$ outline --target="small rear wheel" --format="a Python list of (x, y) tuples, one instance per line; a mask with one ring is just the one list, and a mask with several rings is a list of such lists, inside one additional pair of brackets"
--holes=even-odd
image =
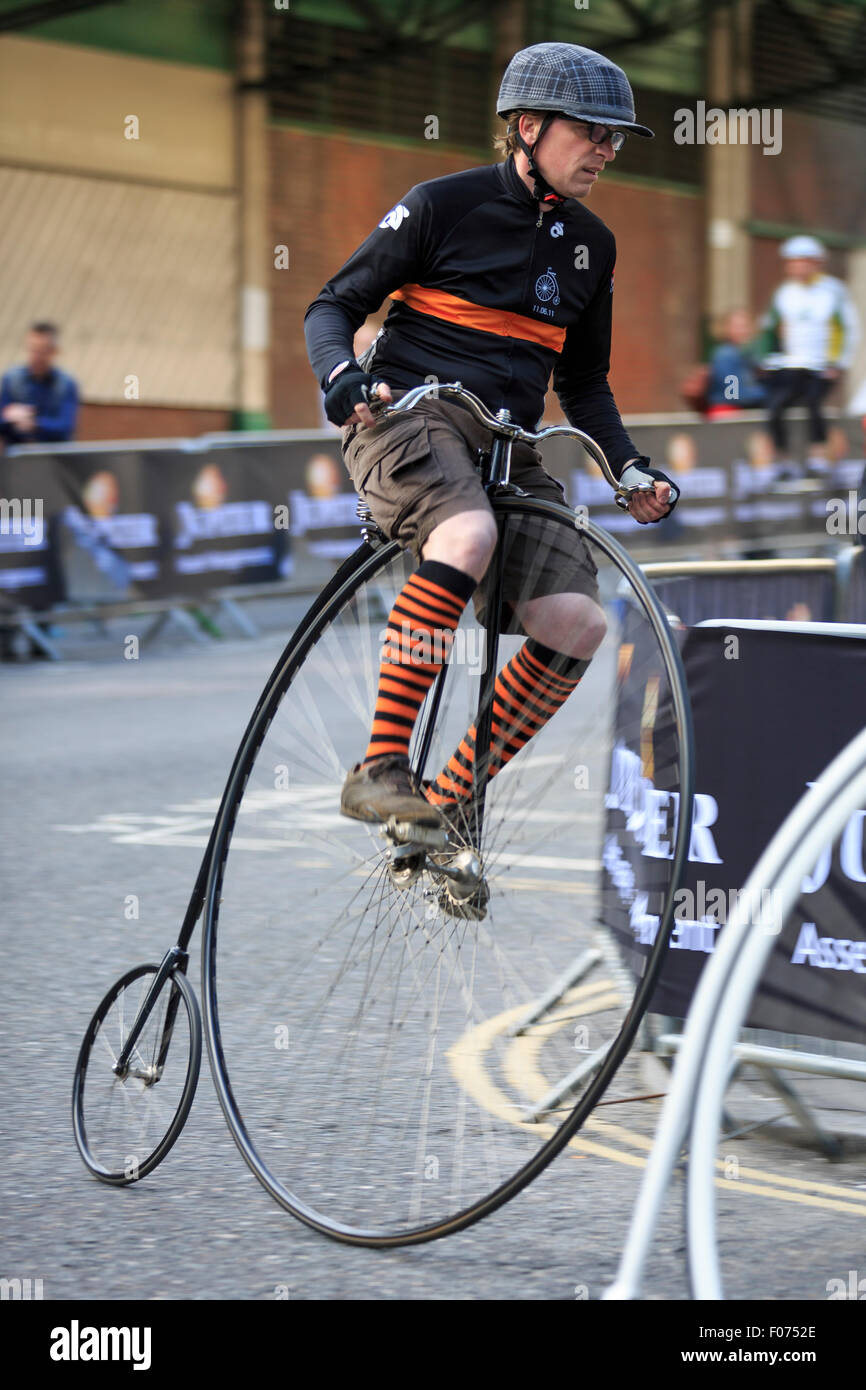
[(113, 1185), (126, 1185), (147, 1175), (160, 1163), (175, 1142), (189, 1114), (199, 1074), (202, 1046), (202, 1026), (197, 998), (185, 975), (178, 969), (167, 976), (151, 1006), (125, 1068), (117, 1070), (118, 1059), (150, 991), (159, 967), (148, 963), (133, 968), (112, 985), (95, 1012), (84, 1037), (77, 1062), (73, 1093), (73, 1123), (76, 1142), (85, 1164), (98, 1179)]

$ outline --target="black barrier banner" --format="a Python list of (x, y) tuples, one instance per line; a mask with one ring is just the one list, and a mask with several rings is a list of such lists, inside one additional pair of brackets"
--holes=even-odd
[(593, 521), (616, 533), (622, 543), (663, 547), (688, 541), (739, 541), (824, 532), (839, 537), (841, 543), (857, 541), (860, 519), (866, 532), (866, 506), (858, 513), (858, 491), (864, 471), (861, 421), (833, 420), (830, 432), (832, 459), (825, 476), (804, 483), (794, 490), (779, 486), (766, 427), (758, 417), (712, 422), (632, 425), (632, 435), (658, 468), (672, 476), (681, 490), (681, 498), (672, 517), (655, 525), (641, 526), (614, 504), (610, 488), (589, 459), (583, 467), (575, 467), (575, 445), (556, 439), (544, 446), (544, 464), (562, 480), (568, 479), (567, 490), (571, 506), (585, 507)]
[(358, 499), (342, 459), (340, 443), (339, 438), (314, 445), (295, 443), (281, 475), (281, 506), (287, 507), (293, 558), (293, 579), (311, 587), (323, 586), (341, 563), (361, 542), (360, 524), (356, 511)]
[(288, 552), (288, 532), (275, 526), (275, 480), (255, 451), (241, 448), (211, 453), (162, 454), (152, 464), (161, 503), (166, 539), (159, 590), (164, 594), (198, 593), (219, 587), (273, 581), (284, 576), (283, 562)]
[(146, 453), (117, 451), (92, 454), (69, 453), (57, 456), (57, 464), (70, 500), (62, 515), (58, 532), (65, 600), (75, 604), (147, 594), (160, 582), (164, 538), (159, 515), (159, 496)]
[(34, 610), (45, 609), (60, 601), (63, 595), (63, 584), (57, 544), (57, 525), (68, 500), (53, 458), (37, 456), (2, 459), (0, 510), (0, 591), (13, 602)]
[[(701, 971), (757, 859), (786, 816), (827, 765), (864, 725), (866, 678), (866, 640), (857, 637), (739, 628), (735, 626), (690, 629), (682, 649), (695, 720), (697, 793), (688, 865), (677, 893), (673, 939), (651, 1010), (684, 1018)], [(747, 1019), (748, 1026), (862, 1044), (866, 1019), (866, 811), (858, 810), (805, 876), (796, 908), (783, 923), (769, 889), (749, 910), (775, 937), (773, 949)], [(604, 921), (612, 929), (633, 972), (638, 974), (659, 925), (659, 905), (645, 889), (654, 859), (669, 857), (678, 811), (677, 796), (655, 785), (652, 774), (651, 741), (644, 726), (640, 748), (628, 747), (618, 738), (613, 751), (602, 874)], [(625, 683), (623, 698), (629, 702), (645, 698)]]
[[(140, 444), (94, 448), (63, 446), (51, 454), (13, 450), (0, 458), (0, 589), (37, 610), (59, 601), (84, 602), (115, 597), (203, 594), (226, 586), (291, 578), (301, 587), (319, 588), (360, 540), (355, 495), (342, 460), (339, 435), (261, 439), (251, 434), (167, 446)], [(864, 469), (857, 422), (835, 422), (836, 457), (830, 475), (810, 490), (788, 495), (776, 493), (762, 443), (766, 437), (759, 420), (732, 422), (634, 426), (642, 446), (681, 486), (682, 496), (674, 516), (658, 525), (641, 526), (614, 505), (611, 491), (593, 464), (577, 467), (582, 452), (571, 442), (553, 438), (543, 449), (544, 466), (564, 484), (569, 501), (630, 545), (696, 543), (826, 532), (846, 543), (866, 532), (866, 502), (858, 511), (858, 492)], [(37, 537), (32, 510), (39, 499), (43, 526)]]
[(230, 586), (297, 578), (300, 586), (320, 587), (361, 540), (355, 494), (341, 458), (339, 439), (258, 444), (242, 442), (192, 449), (166, 447), (22, 454), (0, 460), (0, 590), (37, 611), (61, 602), (85, 603), (134, 597), (166, 597), (202, 594)]

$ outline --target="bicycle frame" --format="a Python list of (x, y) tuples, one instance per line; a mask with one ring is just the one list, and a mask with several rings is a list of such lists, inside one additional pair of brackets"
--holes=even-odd
[[(451, 396), (468, 400), (473, 415), (495, 432), (489, 453), (482, 458), (482, 483), (488, 495), (511, 490), (510, 473), (513, 440), (537, 442), (560, 434), (577, 439), (599, 466), (620, 505), (628, 507), (628, 498), (636, 491), (652, 490), (651, 483), (637, 488), (621, 488), (602, 450), (591, 437), (570, 426), (553, 426), (539, 432), (528, 432), (512, 422), (509, 411), (501, 409), (494, 418), (481, 401), (458, 382), (443, 385), (428, 382), (407, 392), (395, 406), (381, 406), (376, 412), (378, 418), (406, 412), (425, 397)], [(474, 761), (471, 827), (473, 843), (480, 844), (487, 787), (493, 714), (493, 699), (498, 666), (504, 558), (502, 546), (497, 545), (490, 567), (484, 674), (480, 685), (476, 725), (476, 754)], [(206, 900), (219, 814), (213, 824), (175, 946), (168, 950), (141, 1007), (116, 1067), (119, 1076), (126, 1073), (130, 1056), (167, 976), (177, 970), (187, 973), (189, 945)], [(414, 773), (422, 779), (449, 668), (446, 660), (424, 706), (417, 737)], [(179, 1001), (173, 997), (168, 1008), (159, 1057), (163, 1063), (171, 1038)], [(320, 596), (321, 601), (329, 596), (347, 565), (354, 563), (354, 552), (338, 570)], [(251, 727), (270, 689), (274, 671), (249, 721)], [(226, 782), (230, 787), (240, 752), (239, 748)]]
[[(265, 684), (237, 747), (174, 947), (169, 948), (159, 965), (140, 968), (154, 974), (113, 1071), (122, 1080), (131, 1074), (150, 1086), (162, 1078), (182, 999), (190, 1011), (190, 986), (173, 984), (155, 1060), (137, 1072), (129, 1062), (166, 981), (188, 970), (190, 943), (200, 916), (203, 920), (202, 986), (205, 1015), (205, 1035), (218, 1097), (233, 1136), (250, 1168), (282, 1205), (313, 1227), (333, 1236), (335, 1229), (293, 1197), (280, 1196), (243, 1127), (226, 1070), (217, 1009), (215, 935), (227, 850), (251, 766), (261, 748), (274, 714), (299, 668), (330, 623), (333, 609), (400, 553), (400, 545), (387, 539), (374, 524), (362, 528), (363, 542), (334, 573), (287, 642)], [(457, 1230), (502, 1205), (558, 1153), (590, 1113), (632, 1043), (658, 977), (673, 921), (673, 897), (671, 893), (639, 984), (616, 1039), (555, 1140), (475, 1206), (454, 1214), (447, 1223), (414, 1232), (411, 1243), (403, 1237), (342, 1229), (340, 1237), (357, 1244), (386, 1246), (420, 1242)], [(505, 409), (495, 417), (460, 384), (443, 386), (433, 383), (416, 388), (377, 415), (405, 412), (427, 395), (460, 396), (493, 436), (488, 448), (477, 450), (482, 484), (503, 527), (514, 512), (558, 513), (569, 527), (576, 519), (568, 507), (531, 497), (509, 481), (514, 440), (534, 443), (557, 434), (581, 440), (625, 507), (632, 493), (652, 489), (652, 484), (620, 489), (599, 446), (575, 428), (557, 426), (534, 434), (513, 423)], [(651, 589), (616, 541), (589, 521), (577, 525), (626, 574), (651, 626), (669, 655), (667, 668), (674, 673), (671, 692), (678, 729), (682, 732), (681, 769), (682, 804), (671, 873), (677, 882), (687, 853), (692, 810), (693, 764), (689, 709), (676, 649), (672, 647), (666, 617)], [(475, 723), (476, 752), (468, 820), (471, 843), (481, 845), (489, 777), (495, 688), (498, 673), (505, 567), (504, 529), (485, 577), (487, 595), (485, 665), (479, 685)], [(450, 667), (446, 659), (428, 693), (419, 716), (413, 754), (416, 775), (420, 781), (430, 754)], [(170, 1147), (185, 1122), (198, 1074), (202, 1037), (200, 1020), (180, 1110), (179, 1127), (167, 1130), (165, 1143)], [(378, 828), (401, 845), (426, 853), (423, 836), (411, 840), (411, 827), (387, 825)], [(87, 1166), (106, 1181), (125, 1182), (126, 1174), (103, 1173), (78, 1141)], [(83, 1070), (76, 1074), (76, 1096), (83, 1096)], [(151, 1157), (153, 1167), (165, 1156), (158, 1146)]]

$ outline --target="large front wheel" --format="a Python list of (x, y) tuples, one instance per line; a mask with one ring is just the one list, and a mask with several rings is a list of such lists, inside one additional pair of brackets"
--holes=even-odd
[[(598, 1101), (632, 1042), (665, 950), (677, 881), (688, 843), (691, 801), (690, 724), (678, 654), (663, 612), (621, 546), (589, 523), (581, 528), (597, 577), (608, 632), (580, 685), (541, 731), (488, 782), (478, 856), (488, 898), (480, 913), (457, 911), (429, 853), (398, 854), (376, 828), (339, 815), (340, 783), (367, 745), (387, 616), (415, 563), (395, 545), (360, 549), (300, 624), (250, 722), (218, 819), (205, 916), (203, 975), (206, 1031), (218, 1093), (234, 1137), (250, 1167), (279, 1203), (310, 1226), (350, 1243), (382, 1247), (423, 1241), (461, 1229), (520, 1191), (570, 1139)], [(634, 749), (658, 787), (682, 794), (669, 857), (647, 861), (644, 902), (661, 922), (653, 946), (640, 947), (642, 974), (637, 984), (602, 920), (606, 814), (614, 747)], [(422, 708), (412, 752), (424, 776), (435, 777), (477, 718), (486, 640), (470, 603), (456, 634), (447, 671)], [(508, 494), (494, 503), (504, 555), (522, 555), (516, 592), (513, 565), (505, 565), (512, 610), (545, 590), (543, 576), (575, 536), (576, 516), (565, 507)], [(579, 958), (594, 963), (538, 1023), (514, 1032), (533, 1002)], [(573, 1099), (537, 1120), (530, 1117), (546, 1089), (583, 1059), (596, 1058)], [(520, 635), (500, 638), (497, 667), (514, 657), (525, 639)], [(626, 671), (628, 691), (644, 688), (647, 698), (617, 702)]]

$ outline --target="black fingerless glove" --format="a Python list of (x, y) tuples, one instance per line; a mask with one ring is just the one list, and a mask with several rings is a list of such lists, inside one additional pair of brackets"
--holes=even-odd
[(652, 524), (656, 524), (660, 521), (668, 518), (672, 513), (679, 499), (680, 493), (677, 484), (663, 472), (650, 466), (649, 457), (641, 457), (631, 462), (623, 471), (620, 481), (624, 479), (626, 473), (633, 469), (649, 477), (654, 481), (660, 481), (669, 484), (671, 490), (667, 512), (661, 517), (656, 519)]
[(363, 371), (357, 362), (353, 361), (336, 376), (326, 391), (324, 399), (326, 416), (334, 425), (342, 426), (352, 414), (356, 405), (362, 402), (367, 403), (375, 380), (370, 374)]

